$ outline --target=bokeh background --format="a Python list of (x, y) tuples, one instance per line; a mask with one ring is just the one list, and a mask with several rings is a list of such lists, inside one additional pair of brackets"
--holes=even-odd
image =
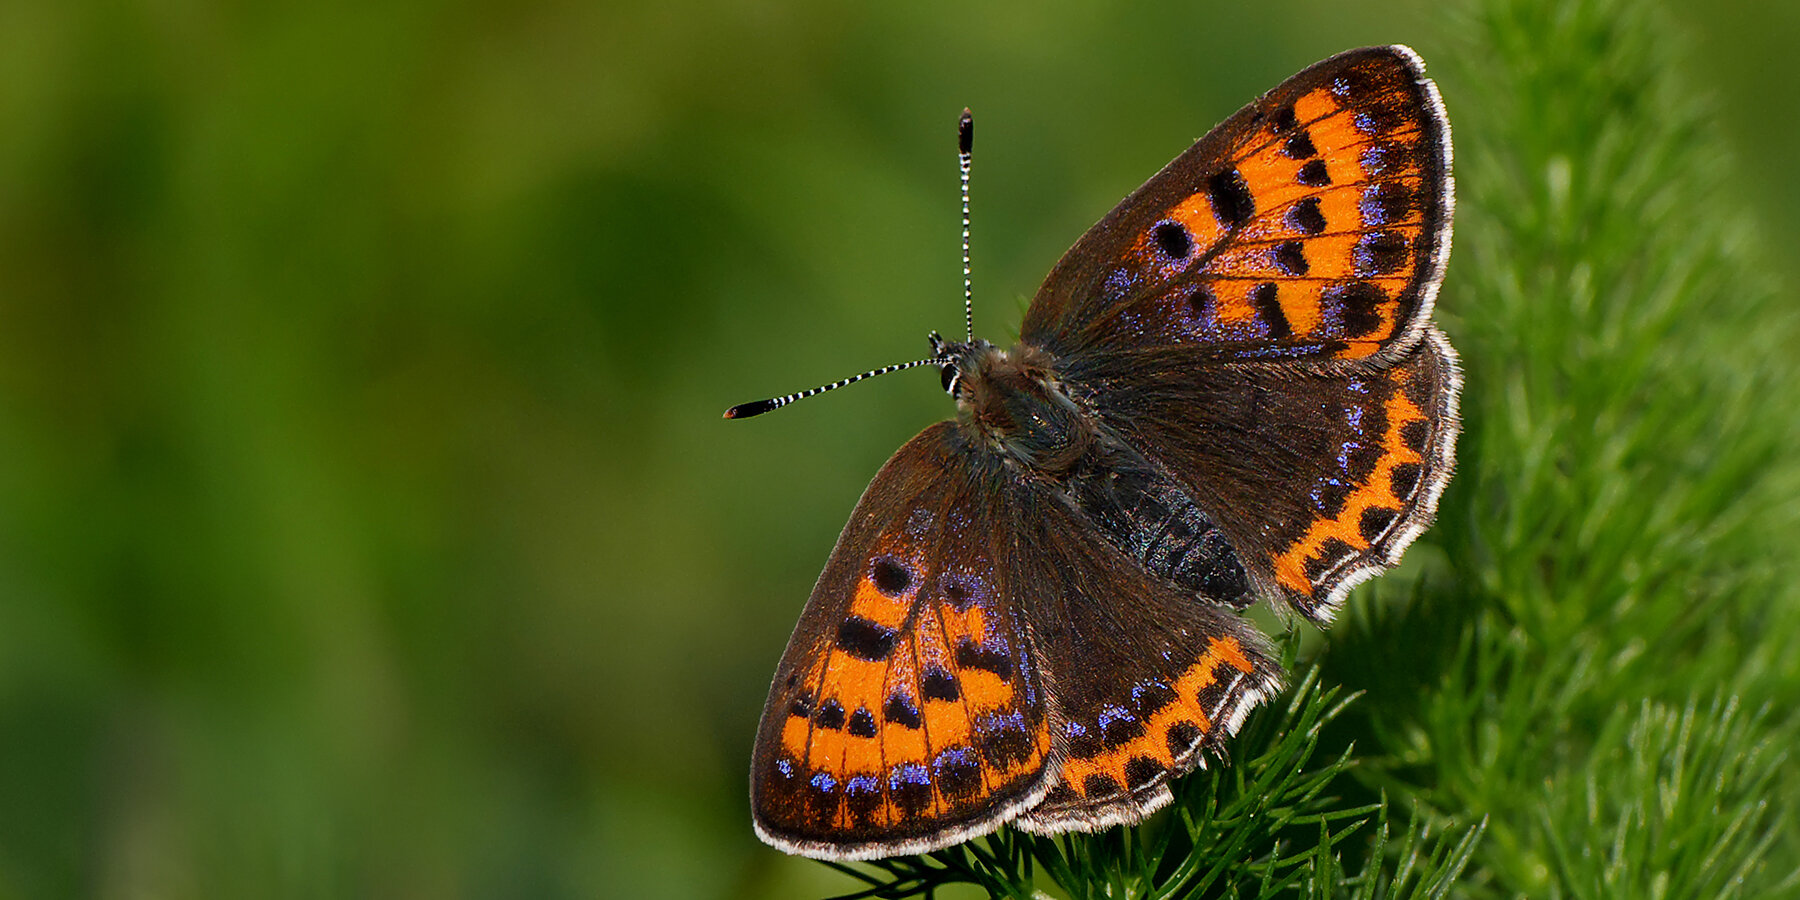
[[(812, 2), (231, 4), (176, 2), (0, 3), (0, 897), (705, 897), (809, 895), (842, 886), (839, 875), (763, 848), (748, 827), (745, 769), (769, 674), (838, 528), (872, 472), (908, 435), (950, 411), (931, 372), (901, 374), (741, 424), (718, 419), (724, 407), (924, 354), (926, 330), (961, 328), (953, 122), (965, 104), (978, 112), (974, 242), (978, 333), (1005, 341), (1041, 275), (1085, 227), (1221, 117), (1306, 64), (1354, 45), (1408, 41), (1433, 64), (1455, 117), (1457, 16), (1430, 2), (855, 4)], [(1734, 192), (1779, 262), (1800, 233), (1800, 81), (1792, 65), (1800, 8), (1790, 2), (1669, 3), (1695, 88), (1710, 95), (1739, 172)]]

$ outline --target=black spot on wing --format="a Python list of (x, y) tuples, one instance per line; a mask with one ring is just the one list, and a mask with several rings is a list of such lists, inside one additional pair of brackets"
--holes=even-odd
[(841, 622), (836, 637), (837, 646), (845, 652), (865, 661), (877, 661), (887, 658), (892, 651), (897, 638), (897, 631), (865, 618), (852, 615)]
[(854, 736), (867, 738), (876, 736), (877, 729), (874, 717), (867, 708), (860, 707), (849, 718), (847, 733)]
[(1164, 221), (1157, 224), (1152, 230), (1153, 240), (1165, 256), (1177, 260), (1189, 258), (1194, 249), (1194, 242), (1191, 234), (1182, 223), (1171, 221)]
[(887, 558), (882, 558), (875, 561), (871, 570), (871, 579), (879, 591), (891, 597), (897, 597), (903, 593), (911, 586), (913, 579), (907, 568), (897, 561)]
[(1317, 583), (1333, 568), (1344, 560), (1354, 555), (1356, 549), (1340, 539), (1333, 537), (1325, 540), (1319, 550), (1317, 555), (1308, 559), (1305, 565), (1305, 570), (1308, 580)]
[(1409, 242), (1403, 234), (1390, 231), (1381, 231), (1361, 236), (1353, 247), (1353, 264), (1355, 274), (1362, 277), (1391, 274), (1400, 270), (1408, 263), (1410, 256)]
[(845, 802), (854, 827), (867, 828), (874, 823), (876, 810), (881, 806), (883, 795), (879, 777), (874, 775), (860, 775), (850, 778), (845, 784)]
[(1278, 340), (1292, 336), (1292, 329), (1278, 298), (1279, 288), (1274, 282), (1263, 282), (1250, 289), (1250, 299), (1260, 318), (1266, 326), (1269, 338)]
[(961, 696), (959, 684), (953, 675), (941, 667), (934, 666), (927, 669), (921, 682), (922, 695), (926, 700), (955, 701)]
[(946, 796), (954, 800), (966, 800), (978, 793), (982, 785), (982, 766), (973, 747), (958, 746), (941, 751), (933, 761), (933, 769), (938, 786)]
[(1323, 232), (1327, 225), (1321, 210), (1319, 197), (1308, 197), (1292, 205), (1287, 214), (1287, 224), (1292, 229), (1307, 234), (1317, 234)]
[(805, 794), (809, 816), (818, 828), (824, 829), (834, 825), (842, 799), (841, 786), (828, 772), (815, 772), (809, 780)]
[(812, 707), (812, 699), (810, 695), (802, 693), (794, 697), (790, 705), (789, 716), (799, 718), (806, 718), (811, 715)]
[(1186, 296), (1192, 312), (1197, 318), (1210, 321), (1215, 314), (1217, 304), (1216, 297), (1208, 287), (1203, 284), (1196, 284), (1191, 292)]
[(1148, 720), (1178, 698), (1173, 688), (1163, 682), (1148, 682), (1135, 687), (1132, 693), (1132, 710), (1135, 715), (1144, 720)]
[(1067, 751), (1072, 758), (1085, 759), (1093, 758), (1103, 752), (1106, 748), (1092, 732), (1085, 728), (1075, 727), (1068, 732)]
[(1030, 757), (1032, 744), (1029, 736), (1021, 723), (1006, 717), (996, 717), (996, 721), (986, 724), (977, 737), (983, 758), (989, 766), (1001, 769), (1011, 769)]
[(1413, 188), (1405, 183), (1389, 181), (1372, 185), (1364, 189), (1359, 205), (1364, 225), (1368, 227), (1381, 227), (1405, 220), (1417, 211), (1417, 195)]
[(1390, 486), (1395, 497), (1405, 499), (1412, 494), (1418, 483), (1422, 471), (1420, 465), (1413, 463), (1402, 463), (1395, 466), (1390, 474)]
[(1359, 155), (1360, 167), (1367, 179), (1378, 179), (1405, 172), (1417, 168), (1415, 151), (1405, 144), (1386, 142), (1373, 144), (1364, 148)]
[(1316, 148), (1308, 134), (1303, 132), (1290, 137), (1284, 144), (1282, 152), (1290, 159), (1305, 159), (1315, 156), (1317, 152)]
[(814, 715), (814, 723), (822, 728), (830, 730), (837, 730), (842, 728), (846, 719), (845, 710), (836, 698), (829, 698), (819, 706)]
[(1141, 756), (1133, 758), (1127, 762), (1125, 773), (1130, 787), (1134, 790), (1141, 788), (1149, 784), (1166, 771), (1165, 767), (1152, 758)]
[(1255, 201), (1247, 183), (1236, 168), (1228, 168), (1209, 177), (1207, 181), (1207, 195), (1216, 217), (1223, 228), (1230, 229), (1240, 226), (1255, 214)]
[(1142, 736), (1146, 732), (1142, 722), (1136, 718), (1128, 715), (1120, 714), (1102, 723), (1102, 738), (1107, 747), (1116, 748), (1122, 746)]
[(1195, 722), (1181, 720), (1172, 724), (1166, 733), (1166, 743), (1171, 757), (1178, 759), (1194, 747), (1204, 733)]
[(1430, 423), (1424, 419), (1414, 419), (1406, 423), (1402, 428), (1402, 439), (1407, 447), (1417, 452), (1422, 452), (1430, 433)]
[(1012, 671), (1012, 661), (1006, 653), (977, 643), (968, 637), (963, 637), (958, 642), (955, 655), (957, 666), (965, 668), (974, 668), (991, 672), (1003, 680), (1011, 679)]
[(909, 729), (919, 729), (922, 724), (922, 718), (916, 705), (906, 696), (897, 693), (889, 696), (883, 706), (883, 716), (886, 721), (898, 724)]
[(1118, 794), (1123, 790), (1119, 782), (1110, 776), (1102, 774), (1091, 774), (1084, 781), (1083, 788), (1086, 799), (1097, 799), (1110, 797)]
[(1335, 285), (1326, 289), (1323, 296), (1329, 311), (1335, 313), (1345, 336), (1356, 338), (1372, 333), (1383, 323), (1378, 307), (1388, 300), (1386, 293), (1377, 285), (1361, 281)]
[(1285, 275), (1292, 277), (1300, 277), (1306, 275), (1310, 267), (1301, 241), (1286, 241), (1274, 246), (1272, 253), (1276, 267)]
[(898, 763), (890, 769), (888, 784), (889, 796), (905, 815), (914, 816), (924, 810), (932, 802), (931, 772), (920, 762)]
[(1372, 544), (1382, 535), (1398, 514), (1396, 510), (1380, 507), (1371, 506), (1364, 509), (1359, 521), (1359, 533), (1365, 542)]

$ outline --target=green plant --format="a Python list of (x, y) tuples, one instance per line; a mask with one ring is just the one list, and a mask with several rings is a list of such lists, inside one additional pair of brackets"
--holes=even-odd
[[(1463, 354), (1467, 378), (1460, 469), (1433, 530), (1402, 570), (1359, 595), (1314, 669), (1280, 706), (1254, 714), (1230, 765), (1187, 779), (1175, 811), (1136, 829), (1052, 840), (1011, 833), (934, 855), (842, 869), (870, 885), (860, 896), (903, 896), (965, 881), (999, 896), (1034, 896), (1050, 881), (1071, 897), (1304, 896), (1756, 897), (1800, 894), (1790, 810), (1796, 801), (1792, 722), (1771, 710), (1791, 706), (1798, 665), (1784, 647), (1797, 622), (1792, 566), (1795, 418), (1782, 398), (1794, 386), (1792, 309), (1763, 276), (1731, 203), (1726, 161), (1704, 111), (1682, 83), (1668, 24), (1628, 0), (1472, 0), (1450, 14), (1456, 45), (1432, 56), (1457, 129), (1458, 243), (1439, 316)], [(1365, 692), (1356, 704), (1340, 697), (1345, 687)]]

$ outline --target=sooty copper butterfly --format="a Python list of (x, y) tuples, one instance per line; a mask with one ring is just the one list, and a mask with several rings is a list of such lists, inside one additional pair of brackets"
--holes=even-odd
[[(1286, 604), (1323, 626), (1354, 585), (1387, 568), (1429, 523), (1452, 469), (1460, 380), (1454, 350), (1429, 318), (1450, 248), (1453, 201), (1449, 126), (1437, 91), (1410, 48), (1393, 46), (1351, 50), (1308, 68), (1222, 122), (1094, 225), (1051, 271), (1026, 313), (1016, 347), (933, 338), (932, 357), (870, 373), (939, 365), (959, 416), (929, 427), (890, 458), (860, 499), (813, 591), (777, 670), (756, 738), (750, 799), (757, 834), (784, 851), (843, 861), (929, 851), (1010, 825), (1043, 834), (1137, 822), (1171, 800), (1170, 782), (1219, 749), (1249, 711), (1278, 689), (1282, 674), (1261, 633), (1237, 614), (1259, 599)], [(735, 407), (727, 417), (747, 417), (867, 375), (797, 395)], [(962, 127), (966, 274), (969, 118)]]

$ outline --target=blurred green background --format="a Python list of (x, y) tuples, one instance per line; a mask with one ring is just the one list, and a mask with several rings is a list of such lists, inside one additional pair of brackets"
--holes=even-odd
[[(745, 769), (769, 674), (844, 516), (886, 454), (949, 408), (931, 373), (902, 374), (743, 424), (720, 421), (724, 407), (924, 354), (927, 329), (960, 330), (953, 122), (966, 104), (980, 120), (975, 185), (977, 332), (1004, 342), (1042, 274), (1085, 227), (1216, 121), (1304, 65), (1351, 46), (1404, 40), (1424, 53), (1457, 115), (1456, 18), (1425, 2), (1277, 0), (1256, 4), (833, 4), (683, 0), (656, 4), (400, 4), (0, 3), (0, 896), (779, 897), (834, 889), (837, 875), (762, 847), (749, 829)], [(1687, 35), (1690, 83), (1716, 96), (1717, 123), (1737, 153), (1742, 203), (1778, 252), (1800, 236), (1800, 81), (1791, 68), (1800, 8), (1784, 0), (1691, 7), (1669, 1), (1666, 12)]]

